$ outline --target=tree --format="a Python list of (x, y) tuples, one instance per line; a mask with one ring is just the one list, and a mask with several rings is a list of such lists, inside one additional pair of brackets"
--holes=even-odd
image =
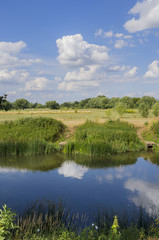
[(55, 101), (49, 101), (45, 103), (47, 108), (54, 109), (59, 109), (60, 107), (60, 105)]
[(29, 108), (30, 104), (29, 101), (28, 101), (25, 99), (17, 99), (14, 103), (13, 101), (13, 105), (14, 109), (24, 109)]
[(138, 108), (141, 115), (143, 117), (147, 118), (149, 114), (150, 109), (150, 105), (147, 103), (142, 102), (139, 106), (139, 108)]
[(6, 100), (7, 96), (7, 94), (3, 95), (5, 96), (0, 96), (0, 110), (4, 110), (8, 111), (8, 110), (12, 109), (12, 103), (10, 103), (10, 102)]
[(120, 116), (121, 118), (126, 111), (127, 107), (128, 106), (124, 103), (122, 103), (120, 102), (115, 105), (115, 109)]
[(155, 103), (156, 103), (156, 99), (153, 97), (148, 96), (144, 96), (140, 99), (139, 104), (140, 105), (142, 103), (146, 104), (146, 106), (147, 104), (150, 110)]
[(152, 113), (153, 113), (155, 117), (159, 116), (159, 102), (157, 102), (153, 105), (152, 109)]

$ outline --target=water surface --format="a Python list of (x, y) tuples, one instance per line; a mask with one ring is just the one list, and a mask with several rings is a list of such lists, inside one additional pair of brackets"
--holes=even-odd
[(30, 203), (41, 199), (45, 199), (53, 201), (63, 200), (66, 206), (73, 211), (81, 213), (85, 213), (91, 217), (94, 215), (95, 210), (99, 208), (114, 209), (131, 211), (131, 209), (138, 208), (141, 204), (147, 214), (151, 215), (157, 212), (159, 207), (159, 155), (146, 152), (145, 153), (129, 154), (124, 154), (113, 157), (109, 157), (102, 159), (92, 159), (88, 157), (71, 157), (61, 154), (45, 156), (27, 157), (20, 157), (0, 158), (0, 204), (6, 203), (9, 207), (19, 212), (23, 212), (25, 208), (29, 206)]

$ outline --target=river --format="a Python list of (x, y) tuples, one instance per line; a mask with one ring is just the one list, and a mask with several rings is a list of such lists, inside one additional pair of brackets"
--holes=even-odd
[(69, 156), (61, 154), (55, 154), (47, 156), (0, 158), (0, 204), (8, 204), (6, 205), (20, 214), (32, 203), (38, 200), (44, 199), (52, 201), (57, 201), (62, 200), (67, 208), (80, 214), (85, 213), (92, 219), (96, 211), (103, 209), (116, 209), (119, 211), (125, 211), (129, 212), (142, 206), (146, 214), (150, 216), (154, 215), (158, 215), (159, 203), (159, 155), (151, 152), (146, 152), (142, 153), (138, 153), (117, 155), (113, 157), (106, 157), (101, 159), (82, 156)]

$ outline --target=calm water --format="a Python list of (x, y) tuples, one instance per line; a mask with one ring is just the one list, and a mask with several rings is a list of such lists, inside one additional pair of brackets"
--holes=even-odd
[(132, 154), (119, 155), (112, 158), (98, 159), (91, 159), (87, 157), (76, 157), (72, 158), (62, 155), (55, 155), (35, 157), (3, 158), (0, 159), (0, 204), (8, 203), (7, 205), (18, 212), (22, 212), (31, 202), (42, 199), (47, 199), (52, 201), (62, 199), (67, 207), (74, 211), (81, 213), (85, 213), (91, 217), (94, 213), (95, 209), (101, 208), (114, 209), (124, 209), (128, 211), (133, 208), (136, 208), (142, 205), (142, 206), (149, 215), (153, 214), (159, 207), (159, 153), (158, 155), (151, 153)]

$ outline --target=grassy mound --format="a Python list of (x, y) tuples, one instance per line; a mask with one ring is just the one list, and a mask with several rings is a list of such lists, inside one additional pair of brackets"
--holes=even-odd
[(61, 122), (50, 118), (44, 118), (41, 117), (37, 118), (30, 118), (20, 119), (16, 121), (5, 122), (2, 124), (0, 124), (0, 156), (13, 155), (28, 155), (41, 154), (45, 154), (56, 151), (55, 142), (59, 140), (62, 135), (64, 131), (65, 127)]
[(101, 124), (89, 121), (86, 122), (86, 123), (78, 127), (77, 131), (76, 131), (74, 139), (68, 143), (65, 147), (65, 152), (68, 153), (78, 153), (101, 156), (132, 151), (138, 151), (144, 149), (144, 145), (141, 142), (136, 133), (136, 129), (131, 125), (125, 122), (115, 121), (116, 122), (110, 121), (106, 123), (102, 124)]

